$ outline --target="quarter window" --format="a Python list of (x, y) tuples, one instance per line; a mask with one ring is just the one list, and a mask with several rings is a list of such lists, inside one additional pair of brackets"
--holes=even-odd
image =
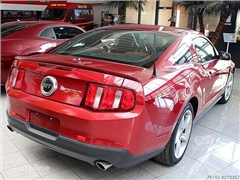
[(44, 30), (40, 35), (41, 37), (55, 39), (55, 36), (53, 32), (52, 28), (48, 28)]
[(182, 44), (177, 50), (174, 54), (172, 58), (173, 58), (174, 61), (178, 64), (182, 64), (187, 63), (193, 61), (193, 56), (187, 44)]

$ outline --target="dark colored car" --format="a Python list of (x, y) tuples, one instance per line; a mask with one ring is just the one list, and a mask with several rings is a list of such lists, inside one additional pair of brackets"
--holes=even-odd
[(151, 158), (166, 165), (174, 165), (182, 159), (188, 145), (192, 129), (192, 124), (217, 102), (225, 103), (229, 100), (233, 87), (235, 66), (231, 59), (230, 54), (223, 52), (218, 52), (208, 39), (197, 32), (169, 27), (142, 25), (132, 25), (128, 24), (103, 27), (87, 32), (80, 36), (76, 37), (45, 54), (17, 57), (12, 66), (6, 86), (8, 102), (7, 116), (10, 130), (15, 131), (31, 139), (57, 151), (82, 160), (105, 170), (113, 165), (118, 168), (127, 168)]
[(1, 84), (5, 84), (7, 78), (8, 72), (10, 68), (15, 56), (20, 55), (27, 55), (38, 52), (44, 52), (51, 48), (52, 48), (62, 43), (71, 38), (86, 31), (76, 26), (69, 23), (56, 22), (38, 21), (17, 21), (15, 22), (9, 22), (1, 24)]

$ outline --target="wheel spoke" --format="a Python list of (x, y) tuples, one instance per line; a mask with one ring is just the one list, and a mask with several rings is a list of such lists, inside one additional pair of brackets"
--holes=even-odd
[(180, 138), (181, 142), (185, 142), (184, 143), (188, 142), (189, 136), (185, 133), (181, 135)]
[(230, 94), (230, 89), (226, 89), (225, 99), (229, 99), (228, 98)]
[(231, 87), (233, 84), (233, 80), (232, 80), (228, 83), (228, 87)]
[(176, 143), (180, 140), (181, 133), (182, 132), (178, 129), (175, 140), (175, 144)]
[(179, 156), (181, 152), (180, 153), (181, 147), (181, 142), (179, 139), (175, 144), (175, 153), (177, 157)]
[(183, 127), (181, 128), (186, 129), (189, 125), (190, 122), (191, 124), (191, 119), (192, 121), (191, 116), (189, 113), (186, 113), (184, 117)]
[(183, 128), (184, 130), (185, 122), (185, 115), (183, 115), (183, 116), (180, 123), (179, 128), (179, 129), (182, 133)]

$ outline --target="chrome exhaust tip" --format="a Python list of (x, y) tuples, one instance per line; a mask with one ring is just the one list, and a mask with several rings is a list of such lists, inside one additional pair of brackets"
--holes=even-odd
[(14, 129), (9, 125), (7, 125), (7, 128), (12, 132), (14, 132)]
[(114, 165), (110, 163), (105, 161), (98, 161), (97, 160), (96, 165), (100, 170), (105, 171), (111, 167), (112, 166)]

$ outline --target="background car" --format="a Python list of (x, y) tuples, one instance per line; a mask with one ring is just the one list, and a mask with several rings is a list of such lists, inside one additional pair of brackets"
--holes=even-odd
[(192, 129), (192, 124), (211, 107), (216, 103), (226, 103), (229, 99), (233, 88), (235, 64), (230, 60), (230, 53), (218, 52), (208, 39), (197, 32), (169, 27), (142, 25), (133, 25), (127, 24), (104, 27), (87, 32), (55, 48), (48, 53), (35, 55), (27, 57), (17, 57), (13, 64), (6, 86), (8, 101), (7, 116), (10, 130), (15, 131), (48, 147), (57, 151), (82, 160), (98, 167), (102, 170), (106, 170), (113, 165), (118, 168), (128, 168), (146, 160), (152, 158), (161, 163), (171, 166), (177, 164), (182, 158), (188, 145)]
[(52, 48), (58, 45), (75, 36), (86, 31), (82, 29), (69, 23), (54, 22), (40, 21), (19, 21), (17, 22), (9, 22), (1, 24), (1, 84), (5, 84), (8, 72), (15, 56), (20, 55), (28, 55), (32, 53), (39, 52), (44, 52), (50, 48)]

